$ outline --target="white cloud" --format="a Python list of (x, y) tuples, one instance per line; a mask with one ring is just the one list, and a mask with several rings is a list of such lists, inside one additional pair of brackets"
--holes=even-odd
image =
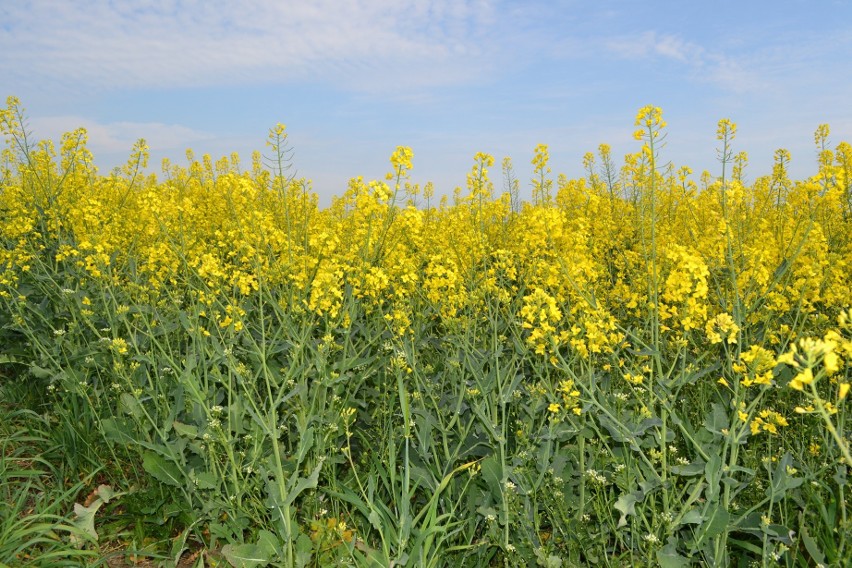
[(73, 116), (55, 116), (51, 117), (39, 117), (29, 120), (29, 129), (34, 132), (37, 138), (57, 140), (65, 133), (81, 127), (86, 129), (88, 136), (88, 147), (96, 157), (103, 155), (120, 156), (129, 155), (134, 143), (140, 138), (144, 138), (152, 150), (159, 151), (175, 150), (182, 151), (197, 143), (210, 139), (212, 135), (179, 125), (156, 123), (123, 122), (99, 123), (90, 119)]
[(65, 86), (91, 85), (95, 89), (238, 84), (327, 77), (366, 87), (373, 82), (414, 83), (457, 81), (470, 73), (469, 63), (480, 58), (487, 49), (486, 32), (495, 19), (491, 0), (328, 0), (300, 1), (250, 0), (242, 2), (157, 0), (126, 2), (94, 0), (88, 2), (36, 0), (18, 3), (6, 2), (0, 17), (5, 22), (0, 47), (4, 55), (0, 70), (15, 83), (50, 81)]
[(737, 93), (760, 90), (766, 87), (766, 81), (753, 69), (749, 69), (744, 62), (721, 51), (706, 48), (696, 43), (684, 40), (675, 35), (647, 31), (640, 34), (615, 37), (604, 40), (605, 49), (617, 57), (630, 60), (655, 59), (665, 59), (684, 65), (686, 74), (694, 81), (710, 83), (727, 91)]
[(605, 48), (616, 56), (627, 59), (644, 59), (659, 56), (684, 62), (701, 58), (703, 50), (701, 47), (684, 41), (675, 36), (657, 33), (652, 31), (647, 31), (640, 34), (614, 37), (604, 40)]

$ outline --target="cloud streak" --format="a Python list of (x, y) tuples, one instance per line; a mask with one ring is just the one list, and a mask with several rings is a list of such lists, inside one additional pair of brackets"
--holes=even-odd
[(725, 91), (735, 93), (755, 92), (766, 87), (766, 80), (753, 69), (747, 69), (742, 60), (718, 50), (711, 50), (696, 43), (684, 40), (677, 35), (648, 31), (637, 34), (613, 37), (604, 40), (605, 49), (618, 58), (629, 60), (663, 60), (683, 65), (685, 73), (694, 81), (700, 83), (710, 83)]
[[(6, 28), (0, 36), (0, 49), (6, 55), (0, 69), (15, 82), (57, 80), (70, 84), (88, 84), (95, 88), (147, 88), (277, 82), (331, 76), (367, 88), (374, 81), (391, 80), (398, 83), (457, 81), (464, 78), (467, 64), (481, 57), (487, 48), (487, 31), (494, 21), (492, 0), (424, 0), (413, 2), (382, 0), (320, 0), (309, 2), (272, 0), (184, 2), (169, 0), (124, 3), (101, 0), (82, 2), (37, 0), (24, 3), (7, 3), (1, 12)], [(405, 73), (411, 67), (418, 68), (418, 73)], [(442, 71), (438, 76), (427, 72)]]
[(211, 134), (196, 130), (180, 125), (151, 122), (122, 122), (100, 123), (90, 119), (74, 116), (50, 116), (29, 119), (29, 127), (39, 138), (57, 140), (65, 133), (81, 127), (86, 129), (88, 136), (88, 147), (96, 157), (107, 154), (115, 156), (129, 155), (134, 144), (139, 138), (144, 138), (150, 147), (159, 151), (182, 151), (198, 143), (212, 138)]

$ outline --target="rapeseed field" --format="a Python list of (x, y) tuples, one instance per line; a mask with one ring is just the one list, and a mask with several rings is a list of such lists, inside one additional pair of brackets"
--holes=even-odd
[(585, 177), (553, 175), (546, 144), (534, 148), (531, 200), (523, 201), (511, 159), (476, 153), (464, 189), (442, 197), (409, 181), (416, 158), (411, 148), (397, 147), (384, 179), (353, 178), (330, 206), (321, 208), (308, 180), (290, 176), (289, 144), (283, 124), (270, 129), (267, 148), (244, 163), (237, 157), (188, 156), (186, 167), (166, 161), (155, 175), (141, 139), (125, 165), (107, 174), (97, 171), (83, 129), (65, 134), (58, 146), (34, 139), (19, 101), (10, 97), (0, 119), (6, 142), (0, 163), (0, 369), (3, 465), (0, 469), (0, 566), (410, 566), (842, 566), (852, 554), (848, 393), (852, 382), (852, 145), (831, 143), (827, 124), (815, 132), (814, 174), (800, 181), (788, 178), (789, 153), (778, 149), (771, 173), (751, 174), (733, 122), (720, 120), (715, 138), (719, 171), (699, 175), (669, 163), (661, 144), (667, 130), (660, 108), (643, 107), (635, 119), (636, 152), (618, 161), (606, 144), (584, 157)]

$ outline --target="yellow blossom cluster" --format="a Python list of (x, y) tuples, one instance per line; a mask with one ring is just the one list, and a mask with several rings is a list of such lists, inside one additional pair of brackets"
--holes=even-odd
[(746, 387), (750, 387), (756, 385), (768, 386), (772, 384), (773, 372), (776, 362), (774, 354), (768, 350), (758, 345), (753, 345), (747, 350), (740, 354), (740, 362), (733, 365), (734, 371), (742, 374), (741, 384)]
[[(674, 348), (688, 344), (697, 349), (720, 344), (731, 350), (749, 340), (744, 330), (760, 328), (778, 345), (787, 346), (795, 313), (808, 317), (840, 312), (852, 296), (852, 201), (849, 194), (852, 151), (847, 143), (826, 147), (827, 127), (817, 133), (821, 149), (817, 175), (799, 182), (788, 179), (789, 155), (779, 151), (771, 174), (744, 183), (745, 154), (737, 155), (734, 178), (715, 178), (708, 172), (693, 181), (689, 168), (660, 168), (647, 149), (629, 155), (618, 166), (606, 144), (584, 158), (585, 177), (552, 176), (547, 145), (534, 148), (531, 201), (520, 202), (515, 184), (497, 192), (489, 171), (496, 161), (490, 154), (476, 153), (464, 191), (434, 201), (434, 185), (422, 190), (409, 179), (415, 152), (402, 145), (393, 150), (386, 176), (352, 178), (342, 195), (322, 209), (309, 181), (287, 176), (284, 166), (271, 167), (258, 152), (247, 166), (235, 155), (215, 159), (188, 153), (185, 167), (165, 160), (158, 175), (148, 170), (148, 146), (140, 140), (125, 166), (103, 176), (95, 167), (82, 129), (65, 135), (58, 149), (48, 142), (20, 146), (24, 133), (18, 101), (10, 99), (0, 118), (7, 145), (0, 164), (3, 204), (0, 213), (0, 297), (14, 298), (16, 285), (38, 259), (79, 278), (123, 286), (146, 301), (163, 296), (191, 298), (206, 307), (235, 305), (261, 294), (272, 294), (292, 314), (334, 326), (359, 315), (346, 308), (352, 301), (364, 314), (380, 316), (395, 334), (408, 334), (420, 324), (466, 326), (494, 308), (510, 315), (527, 347), (548, 359), (569, 353), (587, 359), (611, 356), (654, 315), (664, 344)], [(796, 343), (784, 360), (799, 365), (793, 387), (805, 386), (815, 369), (800, 356), (817, 353), (827, 374), (846, 358), (845, 343), (825, 336), (818, 347)], [(771, 381), (765, 352), (737, 352), (745, 386)], [(642, 108), (635, 121), (647, 146), (666, 128), (659, 108)], [(251, 322), (235, 312), (218, 314), (215, 324), (239, 332)], [(282, 124), (270, 130), (269, 147), (279, 150), (287, 134)], [(734, 139), (734, 123), (724, 122), (719, 133), (726, 145)]]
[(749, 424), (750, 430), (752, 435), (756, 435), (763, 432), (767, 432), (771, 434), (777, 434), (778, 428), (788, 426), (788, 421), (780, 414), (770, 409), (764, 409), (757, 414)]
[(527, 343), (539, 354), (543, 355), (551, 352), (565, 337), (565, 332), (557, 328), (562, 319), (562, 310), (558, 307), (556, 299), (541, 288), (536, 288), (523, 298), (523, 306), (520, 311), (520, 315), (523, 320), (522, 327), (528, 330)]

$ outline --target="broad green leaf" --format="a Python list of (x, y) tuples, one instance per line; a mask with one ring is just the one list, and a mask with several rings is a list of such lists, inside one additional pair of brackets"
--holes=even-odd
[(682, 524), (699, 524), (702, 522), (703, 518), (700, 511), (696, 507), (688, 511), (683, 517), (680, 522)]
[(243, 544), (237, 545), (227, 544), (222, 549), (222, 554), (229, 563), (235, 568), (250, 568), (268, 565), (274, 555), (256, 544)]
[(299, 441), (298, 452), (296, 458), (296, 463), (301, 464), (304, 460), (308, 452), (313, 445), (314, 441), (314, 431), (313, 427), (309, 427), (300, 435)]
[[(609, 433), (613, 441), (620, 443), (626, 443), (630, 437), (629, 433), (624, 431), (618, 424), (605, 415), (601, 414), (598, 418), (600, 423)], [(630, 446), (636, 445), (634, 441)]]
[(656, 555), (660, 568), (685, 568), (691, 565), (691, 562), (686, 558), (677, 553), (677, 550), (674, 539), (670, 538), (667, 544), (657, 551)]
[(481, 461), (481, 472), (483, 479), (491, 492), (493, 497), (499, 500), (502, 494), (502, 490), (503, 470), (499, 459), (495, 454)]
[(301, 533), (296, 541), (295, 550), (295, 559), (294, 559), (296, 568), (304, 568), (307, 566), (311, 559), (313, 551), (313, 543), (308, 535)]
[(382, 524), (382, 520), (380, 515), (376, 509), (372, 509), (368, 515), (368, 520), (373, 528), (378, 531), (382, 531), (383, 529)]
[(719, 504), (714, 507), (712, 507), (706, 525), (706, 530), (705, 535), (708, 537), (712, 537), (721, 534), (727, 530), (728, 524), (730, 519), (730, 515), (724, 507)]
[(714, 500), (719, 493), (721, 480), (722, 468), (722, 460), (718, 454), (712, 454), (709, 459), (704, 468), (705, 476), (708, 485), (706, 493), (707, 499), (711, 501)]
[(97, 510), (103, 503), (97, 502), (94, 506), (86, 507), (78, 503), (74, 503), (74, 510), (75, 518), (73, 521), (73, 525), (94, 541), (98, 541), (98, 536), (94, 526), (94, 517)]
[(48, 369), (43, 368), (33, 364), (29, 369), (31, 374), (35, 377), (41, 379), (49, 378), (54, 376), (54, 372)]
[(257, 545), (259, 549), (270, 554), (270, 555), (274, 556), (276, 551), (280, 548), (279, 539), (271, 532), (267, 530), (260, 530), (258, 536), (258, 541)]
[(713, 433), (724, 436), (725, 434), (721, 431), (729, 429), (730, 425), (727, 412), (723, 406), (718, 403), (714, 403), (712, 406), (710, 411), (705, 418), (704, 428)]
[(671, 472), (676, 475), (685, 476), (695, 476), (705, 472), (705, 467), (706, 463), (702, 460), (698, 460), (685, 465), (676, 465), (671, 467)]
[(178, 421), (173, 421), (173, 427), (178, 435), (192, 439), (197, 438), (198, 430), (197, 426), (185, 424)]
[(219, 479), (216, 475), (211, 472), (201, 472), (196, 477), (196, 486), (200, 489), (205, 490), (214, 489), (218, 487), (219, 483)]
[(293, 488), (289, 490), (289, 492), (283, 504), (284, 507), (289, 507), (304, 490), (317, 488), (318, 482), (319, 474), (323, 464), (321, 461), (314, 469), (308, 478), (299, 478)]
[(126, 445), (133, 444), (135, 440), (132, 427), (122, 420), (115, 418), (107, 418), (101, 421), (102, 431), (106, 440), (117, 444)]
[(167, 485), (178, 487), (182, 485), (183, 476), (180, 470), (174, 463), (167, 460), (162, 456), (156, 453), (148, 451), (143, 456), (143, 468), (157, 480)]
[(807, 551), (814, 562), (818, 565), (824, 565), (825, 561), (825, 557), (815, 540), (809, 533), (808, 529), (803, 526), (802, 528), (801, 535), (802, 541)]
[(144, 415), (144, 410), (142, 409), (141, 404), (135, 396), (129, 393), (122, 393), (119, 400), (119, 408), (124, 412), (136, 418), (142, 418)]
[(726, 509), (717, 502), (708, 505), (703, 516), (703, 522), (701, 526), (696, 529), (695, 542), (695, 548), (700, 548), (708, 541), (714, 537), (727, 531), (730, 519), (730, 515)]
[(838, 486), (842, 487), (846, 485), (848, 481), (847, 474), (847, 466), (838, 466), (832, 478)]
[(621, 514), (617, 527), (620, 528), (627, 525), (627, 517), (630, 515), (635, 515), (635, 504), (644, 498), (644, 492), (640, 491), (634, 491), (634, 492), (622, 494), (616, 502), (614, 506)]
[(766, 496), (774, 502), (778, 502), (784, 498), (788, 490), (798, 487), (805, 481), (802, 477), (795, 478), (791, 475), (793, 459), (791, 454), (788, 451), (779, 461), (772, 475), (770, 486), (765, 490)]
[(96, 499), (87, 507), (77, 503), (74, 504), (74, 510), (75, 518), (73, 521), (73, 525), (94, 541), (98, 541), (98, 535), (94, 525), (95, 515), (99, 508), (103, 505), (104, 501)]
[(113, 490), (111, 486), (107, 485), (100, 485), (97, 490), (97, 495), (100, 500), (104, 503), (109, 503), (110, 500), (117, 495)]

